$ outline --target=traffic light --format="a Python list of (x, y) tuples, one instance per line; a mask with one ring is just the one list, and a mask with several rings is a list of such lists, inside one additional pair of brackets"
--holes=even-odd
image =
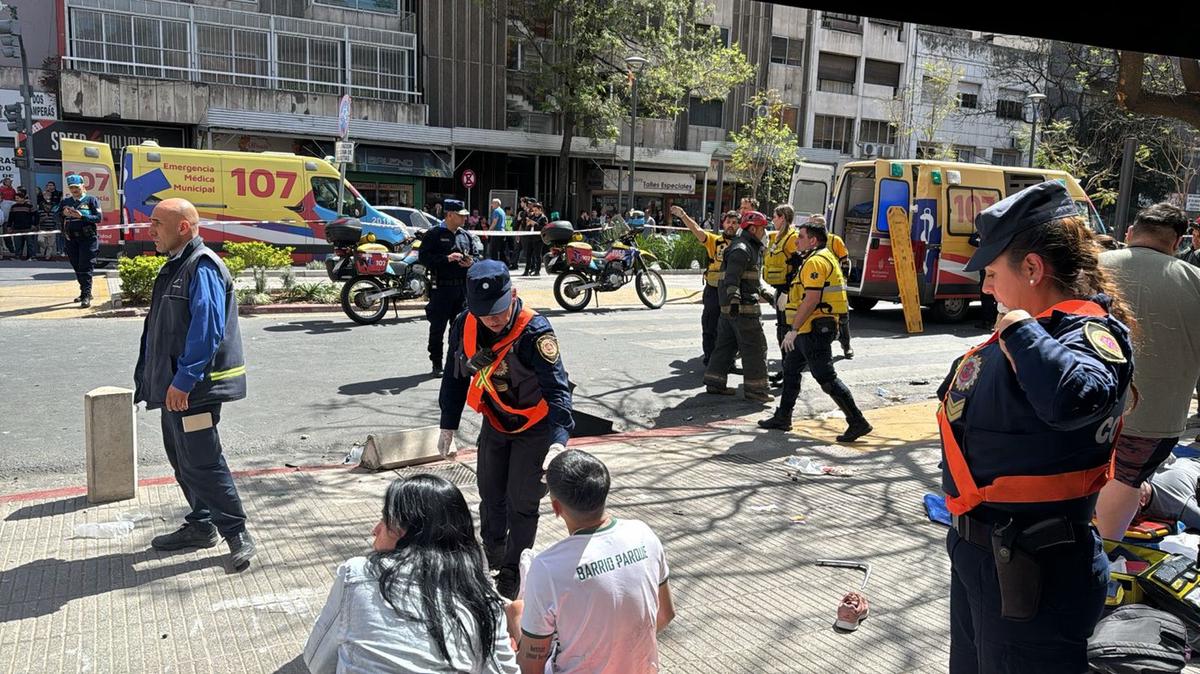
[(20, 39), (21, 31), (19, 21), (8, 19), (10, 20), (0, 20), (0, 54), (6, 57), (13, 58), (20, 58)]
[(14, 148), (14, 165), (19, 168), (27, 168), (29, 164), (26, 152), (25, 147), (19, 145)]
[(27, 127), (24, 112), (24, 101), (3, 105), (3, 115), (7, 122), (7, 126), (9, 130), (17, 133), (27, 133)]

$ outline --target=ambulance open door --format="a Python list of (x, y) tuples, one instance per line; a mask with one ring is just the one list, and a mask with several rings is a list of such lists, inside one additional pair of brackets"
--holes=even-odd
[(805, 163), (797, 164), (792, 179), (788, 201), (795, 209), (795, 223), (802, 223), (812, 214), (826, 214), (829, 205), (834, 173), (833, 168), (829, 165)]
[[(61, 138), (62, 169), (64, 192), (67, 176), (78, 175), (82, 178), (85, 191), (99, 200), (102, 216), (97, 235), (101, 246), (119, 246), (121, 242), (120, 230), (114, 227), (122, 222), (112, 150), (107, 143), (66, 138)], [(102, 249), (100, 258), (114, 257)]]

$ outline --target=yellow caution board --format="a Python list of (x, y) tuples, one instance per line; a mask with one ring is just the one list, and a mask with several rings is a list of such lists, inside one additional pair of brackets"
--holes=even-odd
[(887, 211), (887, 217), (896, 278), (908, 333), (922, 333), (923, 329), (920, 301), (911, 238), (911, 226), (906, 212), (902, 206), (890, 206)]

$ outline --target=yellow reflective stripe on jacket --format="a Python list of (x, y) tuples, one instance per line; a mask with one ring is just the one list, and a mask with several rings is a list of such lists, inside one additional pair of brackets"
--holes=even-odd
[(216, 381), (231, 378), (245, 374), (245, 365), (235, 367), (225, 370), (212, 372), (209, 376), (209, 381)]
[(799, 231), (795, 228), (790, 228), (781, 240), (777, 234), (771, 241), (764, 254), (763, 269), (763, 280), (770, 285), (777, 286), (786, 285), (788, 273), (788, 261), (795, 252), (796, 248), (796, 236)]
[(721, 276), (721, 266), (725, 249), (731, 241), (724, 238), (723, 234), (719, 235), (711, 232), (706, 232), (707, 237), (704, 245), (709, 261), (704, 274), (705, 280), (708, 285), (715, 287), (719, 284)]

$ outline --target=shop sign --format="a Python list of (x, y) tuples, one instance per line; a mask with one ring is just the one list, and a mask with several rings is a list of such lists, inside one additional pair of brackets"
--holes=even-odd
[[(694, 194), (696, 190), (696, 179), (694, 175), (683, 173), (673, 173), (636, 170), (634, 178), (634, 191), (640, 193), (663, 194)], [(617, 169), (609, 169), (604, 172), (603, 190), (614, 191), (627, 187), (628, 175), (625, 171)]]
[(184, 147), (184, 130), (179, 128), (120, 125), (86, 121), (48, 121), (34, 133), (33, 144), (34, 155), (38, 160), (61, 161), (61, 139), (68, 138), (104, 142), (114, 149), (114, 157), (118, 157), (121, 150), (130, 145), (137, 145), (148, 140), (156, 141), (163, 147)]
[(446, 151), (414, 149), (360, 145), (357, 149), (354, 170), (361, 172), (371, 172), (442, 178), (453, 178), (453, 173), (450, 153)]

